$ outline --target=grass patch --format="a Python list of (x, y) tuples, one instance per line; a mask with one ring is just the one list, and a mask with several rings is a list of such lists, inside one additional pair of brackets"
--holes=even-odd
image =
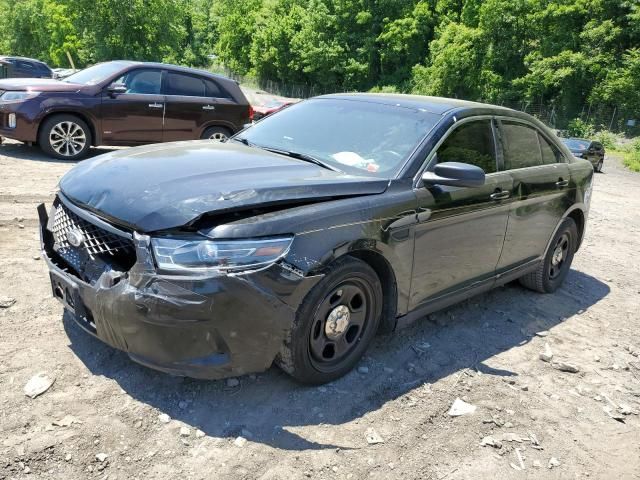
[(623, 160), (624, 165), (631, 170), (636, 172), (640, 172), (640, 152), (634, 151), (626, 154)]
[(609, 152), (618, 156), (622, 157), (623, 163), (626, 167), (635, 172), (640, 172), (640, 151), (632, 146), (622, 147), (618, 146), (618, 147), (609, 150)]

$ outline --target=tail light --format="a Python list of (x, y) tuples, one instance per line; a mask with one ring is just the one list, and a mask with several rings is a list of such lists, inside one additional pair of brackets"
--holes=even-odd
[(253, 121), (254, 117), (254, 113), (255, 113), (253, 108), (250, 104), (249, 107), (249, 120), (252, 121)]

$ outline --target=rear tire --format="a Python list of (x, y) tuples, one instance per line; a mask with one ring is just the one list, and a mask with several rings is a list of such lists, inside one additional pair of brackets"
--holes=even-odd
[(75, 115), (65, 114), (61, 114), (47, 118), (40, 128), (38, 139), (39, 147), (47, 154), (58, 159), (69, 160), (78, 160), (86, 156), (92, 144), (92, 138), (90, 129), (84, 121)]
[(376, 334), (382, 313), (383, 293), (381, 284), (375, 271), (363, 261), (348, 256), (340, 259), (330, 266), (326, 275), (306, 296), (299, 308), (291, 331), (276, 360), (278, 366), (299, 381), (308, 384), (320, 384), (332, 381), (343, 376), (356, 365)]
[(228, 140), (228, 138), (232, 136), (232, 132), (228, 129), (224, 127), (209, 127), (202, 133), (201, 139), (207, 139), (216, 141), (220, 142), (224, 142)]
[(603, 163), (604, 159), (601, 159), (596, 165), (594, 168), (595, 172), (600, 173), (602, 172)]
[(577, 245), (578, 237), (578, 233), (576, 224), (574, 220), (570, 218), (565, 218), (554, 236), (546, 253), (543, 261), (536, 270), (519, 278), (520, 283), (527, 288), (542, 293), (552, 293), (561, 286), (569, 271)]

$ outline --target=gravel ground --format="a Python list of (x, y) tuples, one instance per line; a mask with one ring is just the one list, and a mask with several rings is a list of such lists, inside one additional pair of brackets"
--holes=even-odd
[[(0, 309), (0, 478), (233, 479), (471, 479), (554, 478), (640, 479), (640, 321), (638, 316), (640, 287), (640, 175), (625, 171), (614, 157), (607, 160), (604, 173), (597, 175), (586, 239), (564, 287), (553, 295), (538, 295), (515, 285), (509, 285), (432, 315), (401, 334), (378, 337), (358, 370), (327, 386), (311, 388), (298, 385), (277, 369), (232, 381), (207, 382), (171, 377), (134, 364), (125, 356), (82, 332), (51, 297), (46, 267), (38, 255), (36, 204), (51, 201), (58, 180), (73, 164), (46, 159), (37, 149), (6, 142), (0, 149), (0, 296), (16, 299), (12, 306)], [(41, 371), (56, 382), (35, 400), (24, 395), (24, 385)], [(452, 418), (447, 412), (457, 397), (477, 407), (474, 413)], [(559, 371), (552, 362), (568, 362), (578, 368), (578, 373)], [(553, 355), (551, 364), (538, 358), (547, 343)]]

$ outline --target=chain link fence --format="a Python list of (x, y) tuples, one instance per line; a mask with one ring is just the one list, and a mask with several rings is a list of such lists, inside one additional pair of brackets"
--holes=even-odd
[(579, 119), (594, 127), (596, 131), (608, 130), (615, 133), (635, 136), (640, 134), (640, 112), (628, 110), (614, 105), (606, 105), (586, 104), (571, 109), (573, 113), (568, 113), (564, 110), (557, 108), (555, 104), (551, 103), (521, 101), (502, 105), (531, 114), (552, 128), (559, 130), (566, 130), (572, 120)]
[[(499, 105), (531, 114), (552, 128), (561, 131), (567, 131), (571, 120), (579, 119), (594, 127), (596, 131), (607, 130), (619, 134), (630, 136), (640, 135), (640, 112), (626, 109), (613, 105), (599, 105), (587, 104), (562, 108), (557, 107), (556, 103), (540, 101), (519, 101), (515, 102), (504, 102)], [(220, 66), (213, 66), (211, 70), (231, 78), (246, 86), (265, 91), (270, 94), (286, 97), (303, 99), (325, 94), (334, 93), (344, 91), (339, 87), (324, 87), (316, 85), (291, 83), (264, 79), (259, 79), (249, 76), (238, 75)]]

